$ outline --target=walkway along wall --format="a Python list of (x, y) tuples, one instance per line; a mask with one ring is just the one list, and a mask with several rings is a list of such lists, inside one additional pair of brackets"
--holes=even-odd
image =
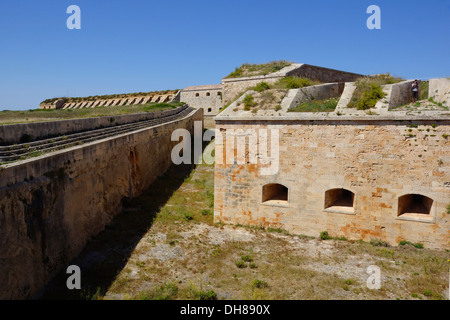
[(79, 254), (89, 239), (98, 233), (122, 210), (122, 199), (136, 197), (171, 166), (171, 150), (178, 142), (171, 142), (171, 133), (178, 128), (185, 128), (193, 132), (194, 121), (203, 121), (202, 109), (191, 111), (187, 117), (154, 127), (142, 129), (131, 133), (105, 139), (16, 163), (7, 167), (0, 167), (0, 299), (25, 299), (35, 297), (58, 270)]

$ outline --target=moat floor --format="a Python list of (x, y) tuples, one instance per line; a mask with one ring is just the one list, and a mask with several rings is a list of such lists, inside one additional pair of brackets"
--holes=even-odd
[[(140, 197), (127, 203), (124, 210), (107, 229), (89, 243), (78, 259), (71, 263), (79, 265), (82, 270), (82, 290), (71, 292), (64, 287), (67, 275), (63, 274), (56, 278), (42, 298), (47, 299), (63, 298), (74, 299), (235, 299), (445, 299), (448, 294), (450, 255), (449, 251), (436, 251), (421, 249), (408, 245), (392, 248), (377, 244), (332, 239), (324, 240), (304, 236), (290, 235), (282, 230), (265, 230), (240, 226), (214, 225), (213, 220), (213, 166), (199, 165), (195, 168), (191, 166), (173, 167)], [(367, 268), (373, 264), (381, 269), (381, 290), (367, 288)]]

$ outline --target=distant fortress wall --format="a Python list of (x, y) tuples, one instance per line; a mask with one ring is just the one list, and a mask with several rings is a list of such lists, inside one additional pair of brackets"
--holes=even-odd
[(0, 145), (19, 143), (22, 138), (27, 135), (29, 139), (34, 140), (43, 139), (65, 134), (86, 131), (100, 128), (104, 128), (139, 121), (153, 119), (163, 116), (168, 116), (177, 113), (177, 109), (160, 112), (144, 112), (135, 114), (116, 116), (108, 116), (91, 118), (53, 121), (5, 125), (0, 126)]
[[(450, 147), (450, 116), (432, 117), (382, 116), (356, 117), (331, 115), (320, 119), (314, 116), (270, 117), (259, 119), (255, 117), (227, 117), (219, 115), (216, 119), (216, 129), (222, 133), (224, 140), (216, 140), (215, 189), (214, 220), (218, 222), (285, 229), (291, 233), (317, 237), (323, 231), (328, 231), (332, 237), (344, 237), (348, 239), (369, 241), (377, 239), (396, 245), (403, 240), (420, 243), (429, 248), (450, 249)], [(238, 154), (238, 145), (243, 150), (261, 150), (260, 141), (256, 143), (245, 137), (253, 132), (279, 130), (277, 137), (279, 144), (278, 170), (270, 175), (261, 175), (262, 164), (248, 164), (248, 154), (241, 164), (225, 158)], [(228, 139), (241, 139), (245, 140), (245, 146), (234, 143), (233, 149), (225, 149), (229, 144)], [(264, 143), (271, 147), (270, 137)]]
[(50, 102), (44, 102), (40, 104), (39, 109), (74, 109), (89, 108), (105, 106), (112, 106), (131, 105), (144, 104), (150, 102), (155, 102), (160, 103), (173, 101), (174, 98), (178, 92), (172, 91), (166, 91), (168, 92), (156, 93), (150, 93), (147, 95), (118, 95), (122, 97), (103, 99), (94, 97), (92, 98), (75, 98), (75, 102), (73, 98), (67, 98), (53, 99), (56, 101)]

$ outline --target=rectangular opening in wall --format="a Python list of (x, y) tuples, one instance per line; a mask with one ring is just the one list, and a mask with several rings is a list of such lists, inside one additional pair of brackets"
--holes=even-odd
[(331, 189), (325, 192), (325, 197), (324, 210), (328, 212), (345, 213), (354, 213), (354, 193), (348, 190), (340, 188), (335, 189)]
[(399, 197), (398, 202), (398, 209), (397, 216), (404, 219), (417, 220), (430, 221), (432, 220), (431, 209), (433, 204), (433, 200), (426, 196), (418, 194), (407, 194)]
[(262, 200), (263, 204), (282, 205), (287, 205), (288, 203), (288, 188), (280, 184), (272, 183), (274, 184), (268, 184), (263, 186), (262, 195)]

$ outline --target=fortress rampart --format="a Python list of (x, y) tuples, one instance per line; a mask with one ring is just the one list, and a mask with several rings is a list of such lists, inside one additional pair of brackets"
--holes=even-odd
[(161, 112), (144, 112), (133, 114), (125, 115), (105, 116), (101, 117), (53, 121), (3, 125), (0, 126), (0, 145), (3, 145), (19, 143), (21, 139), (24, 135), (28, 135), (32, 140), (36, 140), (48, 138), (55, 136), (78, 132), (86, 131), (100, 128), (104, 128), (146, 120), (159, 118), (159, 117), (172, 115), (178, 113), (179, 109), (170, 110)]
[(193, 133), (194, 121), (202, 121), (203, 117), (202, 110), (193, 110), (187, 116), (174, 121), (78, 146), (0, 167), (0, 257), (2, 262), (0, 269), (0, 299), (25, 299), (35, 297), (54, 274), (80, 253), (87, 241), (105, 227), (121, 209), (123, 199), (137, 196), (171, 165), (171, 150), (178, 142), (171, 142), (171, 134), (175, 129), (184, 128)]

